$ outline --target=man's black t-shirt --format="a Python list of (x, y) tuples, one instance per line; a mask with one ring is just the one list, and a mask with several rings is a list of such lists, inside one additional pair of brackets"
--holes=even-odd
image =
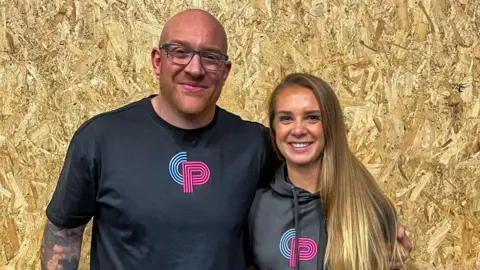
[(73, 228), (86, 224), (93, 217), (93, 227), (91, 253), (91, 269), (110, 270), (135, 269), (236, 270), (245, 269), (242, 241), (243, 226), (260, 180), (269, 179), (274, 175), (275, 165), (270, 164), (275, 160), (268, 136), (268, 129), (259, 123), (246, 121), (218, 107), (213, 122), (207, 126), (196, 130), (185, 130), (172, 126), (160, 118), (154, 111), (150, 101), (151, 96), (109, 112), (97, 115), (83, 124), (74, 135), (71, 141), (55, 192), (46, 212), (48, 218), (54, 225), (64, 228)]

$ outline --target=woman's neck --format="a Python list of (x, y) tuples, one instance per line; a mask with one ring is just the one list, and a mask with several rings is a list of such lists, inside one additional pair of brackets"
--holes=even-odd
[(287, 165), (288, 176), (292, 184), (309, 192), (314, 193), (318, 191), (319, 185), (319, 179), (321, 168), (321, 162), (312, 164), (304, 165), (297, 165), (291, 164), (287, 161), (286, 165)]

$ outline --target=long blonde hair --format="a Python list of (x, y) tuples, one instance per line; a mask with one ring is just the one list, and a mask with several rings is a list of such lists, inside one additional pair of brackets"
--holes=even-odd
[(316, 97), (320, 108), (325, 140), (325, 144), (321, 161), (321, 171), (319, 179), (319, 190), (325, 211), (328, 238), (325, 256), (325, 266), (333, 270), (362, 270), (389, 269), (391, 260), (401, 260), (401, 248), (396, 242), (397, 214), (393, 204), (384, 194), (370, 173), (350, 150), (347, 140), (344, 119), (340, 104), (333, 90), (326, 82), (310, 74), (294, 73), (285, 77), (281, 83), (274, 89), (269, 101), (269, 113), (270, 133), (277, 153), (281, 156), (275, 143), (275, 132), (273, 124), (275, 115), (276, 97), (282, 89), (291, 86), (300, 86), (311, 90)]

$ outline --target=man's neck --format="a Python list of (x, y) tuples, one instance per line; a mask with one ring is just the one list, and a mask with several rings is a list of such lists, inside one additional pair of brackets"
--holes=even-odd
[(319, 179), (321, 168), (320, 164), (311, 164), (303, 166), (294, 165), (287, 163), (288, 176), (293, 185), (303, 189), (311, 193), (317, 192), (319, 187)]
[(193, 115), (183, 114), (170, 105), (160, 94), (151, 99), (152, 105), (156, 113), (165, 121), (174, 126), (182, 129), (191, 130), (200, 128), (205, 126), (209, 124), (213, 120), (215, 113), (215, 106), (203, 113), (198, 115)]

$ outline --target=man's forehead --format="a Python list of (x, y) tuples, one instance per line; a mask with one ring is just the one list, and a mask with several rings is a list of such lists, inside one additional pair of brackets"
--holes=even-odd
[(204, 14), (190, 14), (181, 14), (173, 18), (165, 24), (161, 39), (161, 43), (170, 43), (174, 42), (193, 47), (197, 49), (213, 49), (226, 52), (227, 47), (226, 40), (226, 35), (222, 25), (212, 17)]
[(165, 38), (165, 43), (174, 43), (187, 46), (199, 50), (210, 50), (225, 51), (225, 42), (222, 42), (221, 36), (211, 31), (206, 30), (192, 31), (188, 28), (185, 32), (184, 29), (178, 29), (178, 30), (170, 32), (166, 39)]

